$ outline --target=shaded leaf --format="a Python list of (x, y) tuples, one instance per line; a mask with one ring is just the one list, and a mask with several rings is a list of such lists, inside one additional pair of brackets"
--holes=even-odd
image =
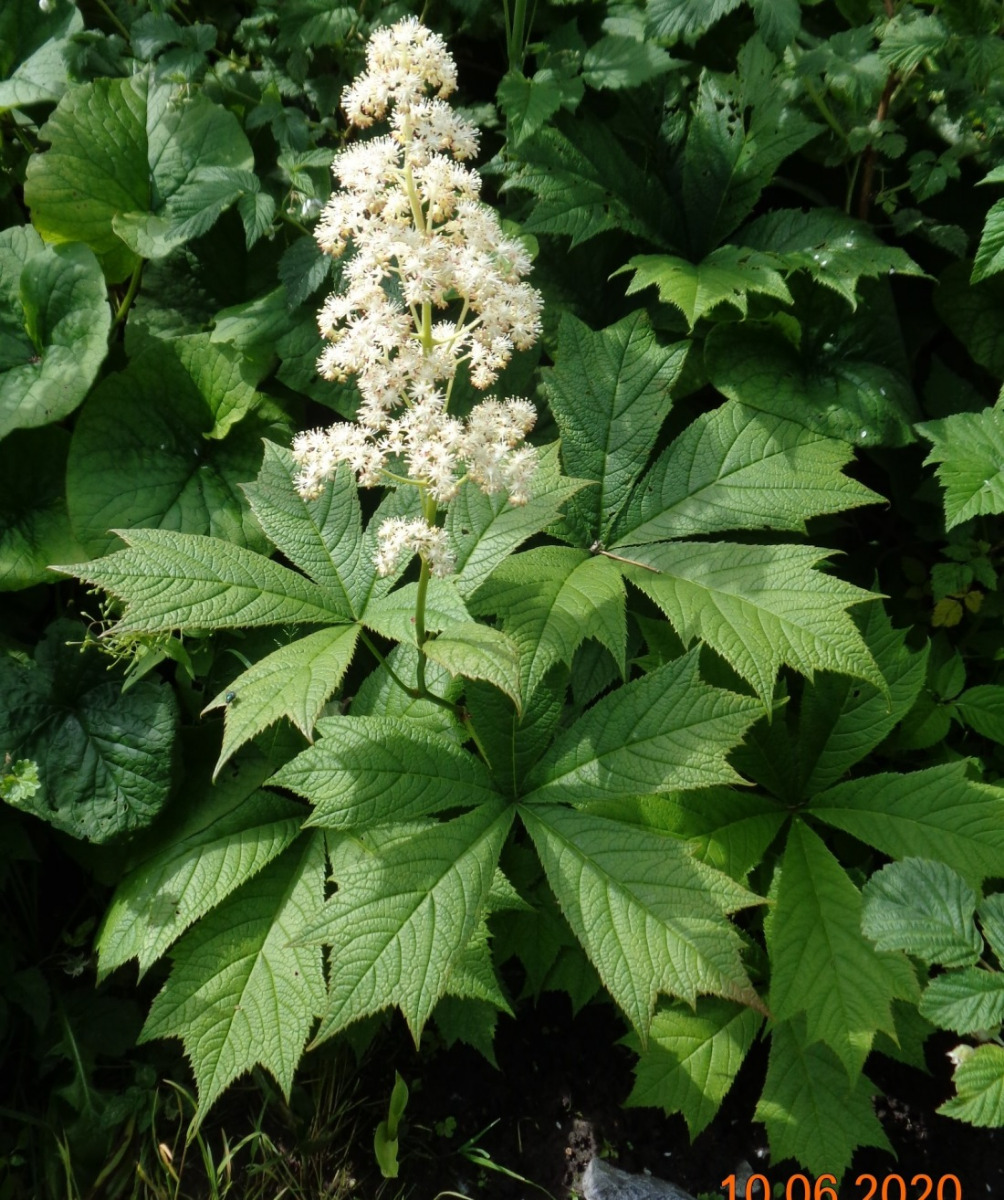
[(934, 444), (924, 464), (935, 463), (937, 476), (944, 490), (946, 528), (950, 529), (974, 516), (1004, 512), (1004, 410), (993, 406), (979, 413), (959, 413), (940, 420), (924, 422), (915, 426), (920, 434)]

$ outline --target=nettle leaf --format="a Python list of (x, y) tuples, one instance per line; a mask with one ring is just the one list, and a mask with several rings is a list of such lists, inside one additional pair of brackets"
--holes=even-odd
[(892, 274), (924, 276), (924, 271), (901, 248), (889, 246), (879, 238), (870, 224), (832, 209), (780, 209), (762, 215), (744, 227), (740, 236), (743, 246), (761, 252), (776, 269), (784, 271), (804, 270), (815, 282), (836, 292), (854, 309), (858, 302), (858, 285), (862, 278), (876, 279)]
[(499, 796), (483, 763), (445, 734), (417, 727), (413, 721), (388, 717), (355, 715), (323, 718), (317, 725), (321, 738), (281, 768), (270, 781), (273, 786), (284, 787), (308, 799), (314, 808), (307, 824), (333, 829), (364, 827), (390, 821), (405, 821), (453, 808), (463, 808), (495, 802)]
[(426, 829), (335, 870), (338, 889), (315, 921), (299, 934), (301, 941), (320, 942), (337, 947), (337, 966), (332, 972), (328, 999), (314, 1043), (323, 1041), (354, 1021), (394, 1005), (401, 1009), (417, 1044), (423, 1028), (439, 999), (450, 990), (451, 978), (484, 912), (500, 855), (513, 815), (511, 807), (498, 802), (479, 805), (474, 811)]
[(466, 482), (448, 507), (445, 525), (458, 566), (452, 580), (462, 597), (469, 598), (501, 563), (526, 540), (559, 520), (562, 505), (587, 484), (586, 480), (571, 479), (561, 474), (558, 457), (559, 445), (554, 443), (538, 450), (538, 466), (533, 481), (533, 494), (526, 505), (513, 506), (503, 494), (488, 496), (474, 483)]
[(624, 677), (626, 670), (626, 623), (624, 586), (620, 573), (610, 560), (579, 550), (552, 546), (533, 549), (514, 556), (501, 564), (471, 602), (474, 615), (501, 614), (505, 631), (518, 648), (521, 698), (526, 705), (550, 668), (560, 661), (570, 668), (575, 651), (585, 638), (594, 637), (609, 650)]
[(638, 166), (626, 153), (622, 142), (610, 128), (593, 120), (560, 121), (556, 125), (549, 125), (511, 148), (513, 160), (501, 191), (526, 190), (534, 194), (535, 202), (521, 227), (525, 233), (570, 236), (572, 248), (602, 233), (619, 229), (662, 247), (668, 246), (667, 238), (674, 222), (675, 205), (653, 174)]
[(977, 1047), (961, 1061), (952, 1076), (957, 1094), (937, 1109), (939, 1114), (955, 1118), (977, 1127), (1000, 1127), (1004, 1122), (1004, 1048), (994, 1044), (985, 1044)]
[(755, 409), (793, 421), (812, 431), (862, 445), (902, 446), (914, 440), (911, 423), (917, 407), (907, 379), (891, 367), (856, 356), (862, 351), (835, 341), (817, 346), (815, 338), (798, 347), (776, 326), (769, 323), (748, 321), (739, 326), (731, 324), (713, 329), (705, 342), (705, 364), (712, 384), (725, 396)]
[(293, 485), (295, 466), (289, 449), (266, 441), (262, 463), (256, 481), (242, 485), (253, 512), (268, 537), (293, 564), (339, 599), (346, 611), (358, 615), (364, 600), (359, 581), (363, 538), (361, 513), (354, 476), (346, 464), (341, 466), (318, 499), (311, 501), (304, 500)]
[(78, 838), (103, 843), (121, 833), (146, 827), (167, 802), (171, 783), (171, 761), (178, 720), (177, 704), (168, 685), (147, 677), (123, 693), (121, 674), (109, 676), (104, 662), (79, 652), (85, 629), (75, 621), (61, 620), (50, 626), (36, 650), (36, 662), (30, 665), (9, 657), (0, 657), (0, 752), (13, 759), (29, 759), (38, 764), (39, 788), (20, 798), (17, 807)]
[(52, 147), (29, 161), (24, 193), (36, 229), (50, 242), (81, 241), (94, 249), (111, 283), (125, 278), (137, 265), (137, 257), (161, 258), (186, 241), (205, 233), (243, 192), (252, 190), (253, 152), (234, 114), (198, 93), (183, 99), (173, 84), (153, 82), (149, 70), (127, 78), (103, 79), (71, 88), (39, 133)]
[(87, 556), (73, 536), (66, 507), (65, 468), (70, 439), (69, 433), (56, 425), (38, 430), (15, 431), (0, 443), (0, 591), (12, 591), (55, 580), (48, 564), (54, 561), (79, 561)]
[(651, 42), (616, 33), (609, 33), (592, 44), (583, 56), (582, 77), (589, 86), (598, 89), (618, 90), (638, 87), (682, 66), (681, 61), (672, 59), (663, 49)]
[(134, 527), (163, 528), (210, 535), (231, 543), (263, 550), (267, 547), (237, 485), (256, 474), (261, 460), (261, 438), (267, 432), (275, 434), (288, 427), (285, 418), (271, 421), (266, 413), (247, 415), (261, 400), (248, 380), (238, 353), (232, 347), (211, 345), (208, 334), (169, 341), (150, 339), (124, 370), (107, 376), (91, 394), (75, 426), (67, 467), (67, 502), (74, 531), (92, 557), (108, 552), (117, 542), (110, 529)]
[(906, 647), (907, 631), (894, 630), (881, 603), (858, 610), (858, 624), (886, 684), (882, 691), (868, 682), (820, 672), (803, 690), (798, 726), (798, 754), (803, 798), (836, 784), (846, 771), (867, 756), (884, 739), (911, 709), (926, 679), (929, 646), (913, 653)]
[(298, 837), (305, 812), (301, 805), (268, 792), (250, 791), (240, 776), (186, 791), (184, 816), (170, 827), (170, 837), (157, 842), (163, 848), (139, 863), (118, 883), (97, 938), (99, 979), (134, 957), (138, 962), (141, 977), (184, 931), (285, 850)]
[(31, 227), (13, 227), (0, 232), (0, 439), (15, 429), (42, 426), (66, 417), (82, 403), (107, 354), (111, 315), (101, 268), (92, 252), (83, 245), (45, 246)]
[(672, 42), (679, 40), (694, 42), (727, 14), (738, 8), (743, 0), (649, 0), (646, 15), (646, 30), (651, 37)]
[(642, 1049), (630, 1034), (625, 1041), (640, 1055), (634, 1070), (635, 1084), (625, 1103), (627, 1107), (657, 1107), (669, 1114), (680, 1112), (686, 1120), (691, 1139), (695, 1138), (716, 1115), (763, 1022), (763, 1017), (753, 1009), (714, 997), (701, 997), (694, 1011), (681, 1004), (660, 1008), (653, 1017), (647, 1049)]
[(997, 1030), (1004, 1020), (1004, 973), (972, 967), (944, 973), (929, 982), (920, 1000), (919, 1009), (921, 1015), (939, 1027), (966, 1034)]
[(532, 803), (575, 803), (742, 782), (725, 758), (762, 710), (754, 698), (737, 695), (705, 684), (700, 677), (697, 650), (606, 695), (560, 735), (527, 777), (525, 798)]
[(845, 609), (876, 595), (813, 569), (828, 552), (805, 545), (753, 546), (727, 543), (675, 544), (628, 547), (623, 558), (614, 554), (626, 576), (661, 608), (686, 644), (697, 638), (711, 646), (744, 678), (748, 680), (766, 702), (772, 695), (778, 670), (783, 663), (811, 677), (816, 670), (830, 670), (864, 679), (884, 690), (885, 682), (857, 628)]
[(853, 453), (846, 444), (807, 429), (791, 421), (731, 401), (695, 420), (659, 457), (636, 488), (613, 530), (612, 548), (737, 529), (773, 528), (805, 533), (808, 518), (880, 501), (881, 497), (841, 473)]
[(940, 420), (923, 422), (916, 426), (918, 432), (934, 444), (924, 464), (937, 464), (936, 473), (944, 491), (946, 528), (950, 529), (974, 516), (1001, 513), (1004, 509), (1004, 409), (993, 407), (978, 413), (959, 413)]
[(293, 641), (261, 659), (235, 679), (206, 706), (203, 713), (222, 706), (225, 710), (225, 725), (221, 752), (214, 771), (214, 779), (239, 747), (282, 718), (290, 720), (308, 740), (312, 740), (314, 727), (325, 705), (340, 685), (353, 656), (359, 632), (358, 625), (334, 625)]
[(115, 633), (148, 633), (188, 629), (227, 628), (295, 623), (342, 623), (351, 617), (341, 606), (339, 598), (294, 572), (254, 552), (211, 537), (160, 530), (120, 530), (127, 548), (77, 568), (54, 567), (107, 591), (126, 606), (126, 611), (115, 627)]
[(675, 307), (684, 314), (691, 330), (703, 316), (722, 303), (728, 303), (746, 317), (748, 309), (748, 294), (766, 294), (786, 305), (793, 299), (770, 256), (727, 244), (718, 248), (698, 263), (669, 255), (637, 255), (613, 275), (618, 275), (633, 270), (634, 274), (625, 292), (630, 296), (652, 286), (657, 287), (660, 300)]
[(771, 965), (770, 1010), (777, 1021), (790, 1020), (800, 1013), (806, 1014), (806, 1042), (824, 1041), (833, 1050), (853, 1079), (860, 1073), (878, 1029), (895, 1036), (891, 1005), (899, 989), (890, 965), (865, 938), (861, 930), (862, 896), (841, 865), (820, 839), (798, 819), (792, 824), (780, 870), (771, 897), (774, 903), (765, 920), (766, 942)]
[(694, 860), (685, 842), (557, 805), (520, 806), (520, 814), (536, 848), (549, 883), (565, 917), (612, 996), (633, 1024), (643, 1046), (647, 1045), (656, 999), (661, 992), (682, 998), (693, 1007), (699, 994), (720, 995), (757, 1008), (761, 1004), (743, 969), (740, 956), (741, 940), (726, 914), (762, 901), (736, 882)]
[(632, 485), (642, 470), (671, 404), (670, 390), (682, 371), (687, 345), (659, 346), (642, 309), (602, 331), (595, 332), (568, 312), (563, 315), (559, 330), (554, 369), (547, 373), (546, 384), (550, 405), (562, 434), (562, 459), (565, 469), (598, 485), (567, 501), (566, 520), (577, 537), (589, 544), (597, 536), (604, 539), (626, 502)]
[(966, 761), (957, 761), (902, 775), (887, 773), (862, 777), (837, 785), (813, 799), (810, 811), (816, 817), (855, 836), (893, 858), (912, 856), (935, 858), (951, 866), (976, 886), (986, 877), (1000, 875), (1004, 851), (1004, 790), (966, 778)]
[(792, 1158), (817, 1175), (831, 1174), (840, 1180), (858, 1146), (875, 1146), (894, 1153), (874, 1112), (872, 1098), (876, 1090), (862, 1073), (851, 1082), (841, 1062), (823, 1042), (810, 1043), (806, 1039), (803, 1019), (780, 1022), (773, 1028), (766, 1081), (754, 1117), (765, 1124), (773, 1161)]
[(691, 256), (699, 259), (726, 240), (753, 210), (764, 188), (770, 183), (782, 162), (820, 132), (821, 127), (807, 119), (796, 107), (787, 102), (783, 90), (771, 82), (777, 63), (758, 39), (751, 40), (740, 57), (739, 79), (703, 70), (683, 155), (681, 185)]
[(451, 675), (487, 681), (508, 695), (520, 709), (522, 705), (520, 686), (519, 648), (509, 637), (499, 631), (471, 621), (446, 626), (436, 637), (426, 640), (421, 650), (429, 660), (447, 669)]
[(240, 888), (189, 932), (171, 953), (174, 963), (165, 986), (155, 999), (140, 1037), (141, 1042), (163, 1037), (181, 1037), (195, 1075), (199, 1099), (199, 1121), (231, 1081), (260, 1064), (272, 1074), (287, 1097), (313, 1021), (325, 1001), (321, 948), (292, 944), (317, 917), (323, 906), (325, 874), (324, 836), (318, 833), (304, 838)]
[(864, 886), (863, 932), (882, 950), (902, 950), (931, 964), (954, 967), (977, 963), (984, 945), (975, 924), (976, 895), (961, 875), (942, 862), (907, 857), (904, 861), (889, 864), (873, 874)]

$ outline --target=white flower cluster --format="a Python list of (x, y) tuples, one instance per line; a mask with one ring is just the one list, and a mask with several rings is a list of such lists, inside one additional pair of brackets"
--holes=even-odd
[[(324, 209), (315, 234), (321, 248), (337, 257), (351, 245), (352, 254), (344, 269), (345, 291), (329, 296), (318, 316), (321, 333), (329, 342), (318, 362), (320, 373), (333, 380), (355, 376), (362, 399), (356, 422), (301, 434), (294, 443), (298, 490), (305, 498), (316, 498), (341, 461), (349, 464), (365, 487), (380, 482), (391, 460), (406, 462), (408, 477), (437, 503), (448, 503), (466, 477), (489, 493), (507, 491), (512, 504), (526, 503), (536, 458), (532, 448), (518, 446), (535, 423), (535, 409), (526, 399), (485, 400), (463, 421), (448, 415), (450, 391), (459, 366), (466, 362), (475, 387), (491, 386), (515, 349), (528, 349), (540, 333), (541, 295), (522, 280), (531, 267), (524, 245), (503, 233), (497, 213), (479, 201), (480, 176), (460, 163), (477, 151), (477, 131), (444, 102), (456, 85), (456, 69), (443, 40), (411, 18), (374, 33), (367, 48), (366, 70), (342, 95), (349, 122), (362, 128), (386, 117), (392, 132), (352, 146), (337, 156), (331, 168), (340, 185)], [(448, 570), (450, 556), (432, 524), (420, 535), (412, 523), (388, 522), (381, 532), (380, 569), (389, 573), (405, 548), (418, 551), (438, 574)]]

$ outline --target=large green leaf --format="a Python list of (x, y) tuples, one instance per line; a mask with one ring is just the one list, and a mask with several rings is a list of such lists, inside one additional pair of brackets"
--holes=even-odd
[(673, 59), (654, 43), (619, 33), (609, 33), (592, 44), (583, 56), (582, 77), (591, 88), (616, 90), (639, 87), (682, 65), (679, 61)]
[(491, 889), (501, 849), (512, 820), (512, 808), (498, 803), (480, 805), (472, 812), (425, 829), (334, 870), (338, 889), (315, 920), (300, 935), (300, 941), (322, 942), (334, 948), (328, 1000), (315, 1041), (323, 1041), (357, 1019), (395, 1005), (400, 1008), (416, 1041), (440, 997), (450, 991), (451, 977), (480, 921)]
[(484, 750), (496, 788), (504, 795), (515, 798), (520, 792), (523, 780), (528, 770), (550, 744), (565, 709), (567, 693), (567, 681), (562, 672), (555, 672), (534, 694), (520, 713), (509, 698), (495, 688), (475, 682), (465, 688), (464, 702), (479, 738), (479, 747)]
[(515, 643), (502, 632), (472, 621), (446, 625), (440, 633), (423, 644), (422, 651), (428, 660), (445, 668), (454, 676), (482, 680), (490, 683), (512, 698), (517, 707), (521, 707), (519, 651)]
[(282, 718), (290, 720), (308, 740), (312, 740), (314, 727), (325, 705), (339, 686), (353, 656), (359, 631), (357, 625), (333, 625), (288, 643), (257, 662), (234, 680), (202, 710), (225, 707), (225, 727), (220, 756), (214, 771), (214, 778), (239, 747)]
[(855, 836), (893, 858), (912, 856), (943, 860), (976, 886), (986, 877), (1000, 875), (1004, 854), (1004, 790), (966, 778), (967, 763), (957, 761), (902, 775), (887, 773), (863, 777), (837, 785), (813, 799), (810, 811), (816, 817)]
[(627, 578), (657, 603), (686, 644), (697, 638), (711, 646), (766, 700), (773, 694), (775, 678), (783, 663), (811, 677), (816, 670), (836, 671), (873, 682), (880, 690), (886, 685), (847, 608), (875, 595), (813, 569), (827, 553), (810, 545), (674, 544), (629, 547), (623, 558), (616, 555)]
[(705, 342), (705, 360), (710, 380), (721, 393), (750, 407), (794, 421), (812, 432), (827, 434), (855, 444), (901, 446), (913, 440), (911, 424), (917, 408), (907, 380), (898, 371), (882, 363), (852, 356), (858, 352), (835, 341), (819, 343), (805, 338), (798, 347), (776, 325), (767, 322), (751, 322), (714, 329)]
[(548, 120), (565, 103), (566, 95), (562, 84), (566, 82), (554, 76), (554, 72), (538, 72), (534, 78), (528, 78), (518, 71), (509, 71), (499, 82), (497, 90), (497, 102), (507, 122), (507, 135), (513, 145), (517, 145), (540, 130)]
[[(411, 689), (417, 688), (418, 651), (414, 644), (402, 643), (392, 649), (379, 666), (363, 680), (352, 700), (351, 711), (354, 716), (378, 716), (404, 719), (416, 728), (456, 736), (457, 724), (455, 715), (449, 710), (424, 698), (417, 698), (399, 685), (398, 679)], [(465, 690), (466, 680), (451, 677), (448, 670), (426, 660), (425, 669), (426, 686), (434, 695), (453, 701)]]
[(321, 948), (292, 944), (316, 918), (323, 905), (325, 867), (324, 836), (315, 834), (302, 839), (222, 903), (174, 948), (172, 973), (153, 1004), (141, 1035), (141, 1042), (162, 1037), (181, 1037), (199, 1088), (199, 1120), (231, 1082), (257, 1065), (266, 1067), (287, 1097), (313, 1021), (325, 999)]
[(970, 283), (970, 263), (960, 262), (949, 267), (941, 274), (934, 298), (937, 312), (979, 365), (984, 366), (996, 379), (1004, 379), (1004, 279), (996, 274), (977, 283)]
[(695, 1004), (698, 994), (714, 994), (759, 1008), (759, 1000), (741, 965), (739, 935), (726, 919), (729, 912), (760, 902), (759, 898), (729, 878), (695, 860), (686, 844), (674, 838), (555, 805), (521, 806), (521, 816), (538, 852), (548, 880), (565, 917), (613, 997), (634, 1026), (643, 1046), (647, 1044), (656, 998), (662, 992)]
[(595, 481), (597, 485), (570, 499), (566, 506), (566, 519), (576, 537), (587, 546), (596, 538), (604, 539), (626, 502), (632, 485), (642, 470), (671, 404), (670, 390), (682, 368), (687, 346), (660, 347), (641, 309), (599, 333), (566, 312), (560, 326), (555, 368), (546, 376), (550, 404), (562, 434), (562, 462), (574, 476)]
[(836, 210), (814, 208), (807, 211), (799, 209), (779, 209), (759, 217), (744, 227), (741, 234), (742, 244), (762, 253), (777, 269), (786, 271), (803, 270), (817, 283), (833, 290), (855, 308), (858, 302), (858, 285), (861, 278), (876, 279), (893, 273), (918, 276), (925, 273), (901, 248), (888, 246), (878, 237), (871, 225)]
[(805, 687), (799, 712), (797, 747), (801, 797), (808, 797), (836, 783), (849, 768), (866, 757), (885, 738), (912, 707), (926, 678), (928, 647), (914, 653), (906, 647), (907, 631), (894, 630), (881, 603), (860, 609), (858, 620), (865, 640), (886, 683), (883, 691), (868, 682), (821, 672)]
[(614, 528), (611, 548), (729, 530), (767, 528), (805, 532), (805, 522), (811, 517), (880, 501), (880, 497), (841, 472), (853, 454), (846, 444), (779, 417), (731, 401), (695, 420), (660, 456), (640, 482)]
[(122, 279), (136, 266), (137, 256), (159, 259), (187, 240), (202, 235), (243, 192), (254, 190), (251, 174), (255, 159), (235, 115), (198, 93), (182, 99), (173, 83), (154, 83), (149, 71), (121, 79), (102, 79), (70, 89), (40, 132), (42, 140), (52, 143), (49, 151), (30, 159), (24, 194), (35, 226), (50, 242), (82, 241), (96, 252), (111, 283)]
[(52, 0), (43, 11), (34, 0), (7, 0), (0, 15), (0, 110), (55, 102), (64, 92), (69, 81), (66, 61), (63, 54), (71, 37), (84, 28), (83, 18), (75, 5), (64, 0)]
[(772, 897), (774, 903), (764, 923), (771, 966), (770, 1009), (777, 1021), (790, 1020), (800, 1013), (806, 1014), (806, 1042), (823, 1041), (832, 1048), (853, 1079), (860, 1073), (877, 1031), (896, 1034), (890, 1004), (899, 991), (888, 955), (880, 955), (861, 932), (862, 895), (832, 853), (802, 821), (793, 823)]
[(999, 1127), (1004, 1124), (1004, 1048), (995, 1044), (986, 1044), (977, 1047), (961, 1061), (953, 1076), (957, 1094), (936, 1110), (941, 1114), (955, 1118), (977, 1127)]
[(927, 962), (950, 967), (977, 963), (984, 945), (975, 924), (976, 894), (960, 875), (942, 862), (909, 857), (901, 862), (890, 863), (870, 877), (863, 889), (864, 906), (862, 930), (881, 950), (902, 950)]
[(954, 709), (968, 727), (974, 730), (979, 734), (1000, 743), (1004, 743), (1004, 685), (985, 684), (968, 688), (957, 696), (953, 702)]
[(584, 551), (559, 547), (541, 547), (513, 556), (501, 564), (473, 599), (471, 607), (475, 615), (500, 614), (504, 630), (519, 649), (520, 690), (523, 704), (528, 702), (550, 668), (559, 661), (570, 667), (575, 651), (584, 639), (593, 637), (606, 646), (625, 675), (626, 626), (624, 587), (620, 573), (611, 561)]
[(925, 464), (937, 463), (936, 473), (943, 488), (946, 525), (949, 529), (975, 516), (1001, 513), (1004, 509), (1004, 409), (996, 406), (977, 413), (958, 413), (940, 420), (923, 422), (915, 428), (933, 444)]
[(261, 438), (266, 432), (275, 435), (285, 430), (285, 419), (269, 420), (265, 414), (246, 415), (261, 399), (248, 381), (238, 353), (230, 347), (211, 344), (207, 334), (166, 342), (152, 338), (123, 371), (107, 376), (91, 394), (76, 423), (67, 466), (67, 502), (74, 531), (92, 557), (105, 553), (118, 543), (108, 530), (134, 527), (161, 528), (214, 536), (232, 544), (264, 549), (266, 544), (237, 485), (254, 476), (261, 461)]
[(291, 451), (266, 441), (263, 461), (256, 481), (242, 486), (254, 513), (266, 534), (291, 563), (339, 598), (346, 611), (358, 615), (365, 598), (360, 588), (364, 574), (362, 558), (362, 519), (354, 476), (347, 465), (341, 467), (317, 500), (305, 501), (293, 486), (294, 467)]
[(452, 808), (457, 809), (491, 803), (499, 798), (484, 764), (446, 735), (416, 727), (415, 722), (388, 717), (355, 715), (323, 718), (317, 725), (321, 738), (282, 767), (270, 782), (307, 798), (314, 808), (308, 824), (338, 829), (407, 820)]
[(298, 836), (305, 811), (298, 803), (260, 790), (249, 793), (242, 776), (192, 788), (183, 800), (183, 815), (170, 826), (170, 836), (157, 843), (161, 848), (143, 860), (121, 880), (110, 903), (97, 938), (100, 978), (135, 957), (142, 975), (184, 931), (285, 850)]
[(498, 565), (527, 539), (559, 520), (561, 505), (586, 485), (586, 481), (567, 478), (561, 474), (558, 459), (558, 443), (538, 449), (538, 467), (533, 479), (532, 496), (526, 505), (512, 506), (504, 494), (487, 496), (472, 482), (465, 483), (447, 509), (446, 526), (458, 565), (453, 581), (461, 595), (466, 598), (472, 595)]
[(997, 1030), (1004, 1021), (1004, 973), (971, 967), (947, 972), (931, 980), (920, 1000), (919, 1009), (922, 1015), (938, 1027), (965, 1034)]
[(525, 794), (528, 801), (581, 803), (603, 798), (627, 797), (741, 781), (725, 758), (760, 712), (756, 700), (709, 686), (699, 678), (698, 652), (693, 652), (609, 693), (560, 735), (527, 777)]
[(157, 632), (181, 629), (228, 628), (305, 622), (340, 623), (350, 618), (339, 597), (261, 555), (215, 538), (163, 530), (121, 530), (127, 548), (79, 568), (71, 567), (64, 571), (102, 588), (126, 604), (126, 612), (115, 628), (117, 632)]
[(1004, 200), (998, 200), (988, 212), (973, 264), (971, 280), (974, 284), (1004, 271)]
[(862, 1073), (852, 1082), (838, 1059), (824, 1043), (806, 1041), (803, 1019), (778, 1023), (773, 1029), (767, 1075), (754, 1117), (765, 1124), (773, 1161), (793, 1158), (817, 1176), (832, 1175), (840, 1180), (858, 1146), (875, 1146), (894, 1153), (874, 1112), (872, 1097), (876, 1090)]
[[(375, 597), (366, 604), (363, 624), (389, 640), (417, 645), (415, 618), (418, 589), (418, 583), (410, 583), (397, 588), (388, 595)], [(471, 616), (452, 579), (431, 577), (428, 582), (425, 604), (425, 627), (427, 632), (440, 631), (452, 624), (469, 622)]]
[(56, 579), (48, 568), (51, 562), (80, 560), (87, 557), (71, 532), (65, 497), (65, 468), (70, 439), (69, 434), (57, 425), (41, 429), (16, 431), (0, 443), (0, 591), (16, 590)]
[(0, 439), (14, 429), (41, 426), (66, 417), (83, 401), (107, 354), (111, 315), (101, 269), (93, 253), (83, 245), (45, 246), (31, 227), (15, 227), (0, 231)]
[(723, 17), (738, 7), (743, 0), (649, 0), (646, 15), (647, 32), (655, 39), (673, 42), (679, 40), (694, 42)]
[(625, 1105), (659, 1107), (669, 1114), (680, 1112), (684, 1117), (693, 1140), (715, 1116), (750, 1048), (763, 1021), (762, 1016), (752, 1009), (715, 997), (699, 998), (695, 1011), (679, 1003), (658, 1009), (653, 1019), (647, 1049), (642, 1050), (634, 1070), (636, 1080)]
[(0, 752), (13, 760), (29, 759), (38, 764), (40, 788), (17, 805), (73, 836), (99, 843), (149, 824), (167, 801), (171, 782), (171, 761), (178, 716), (173, 693), (167, 685), (146, 677), (123, 693), (121, 674), (111, 676), (97, 654), (80, 655), (85, 627), (71, 620), (61, 620), (51, 625), (36, 650), (36, 661), (29, 665), (9, 656), (0, 657)]
[(684, 314), (691, 330), (702, 317), (722, 303), (728, 303), (746, 317), (749, 294), (765, 294), (787, 305), (792, 299), (783, 279), (769, 256), (727, 244), (718, 248), (698, 263), (668, 255), (637, 255), (615, 274), (634, 271), (626, 293), (630, 295), (652, 286), (657, 287), (660, 300), (677, 308)]

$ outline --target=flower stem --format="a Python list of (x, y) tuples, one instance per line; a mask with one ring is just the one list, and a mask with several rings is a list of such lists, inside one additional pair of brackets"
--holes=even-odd
[(123, 323), (138, 292), (146, 260), (140, 259), (131, 277), (126, 294), (116, 310), (112, 327), (112, 334)]

